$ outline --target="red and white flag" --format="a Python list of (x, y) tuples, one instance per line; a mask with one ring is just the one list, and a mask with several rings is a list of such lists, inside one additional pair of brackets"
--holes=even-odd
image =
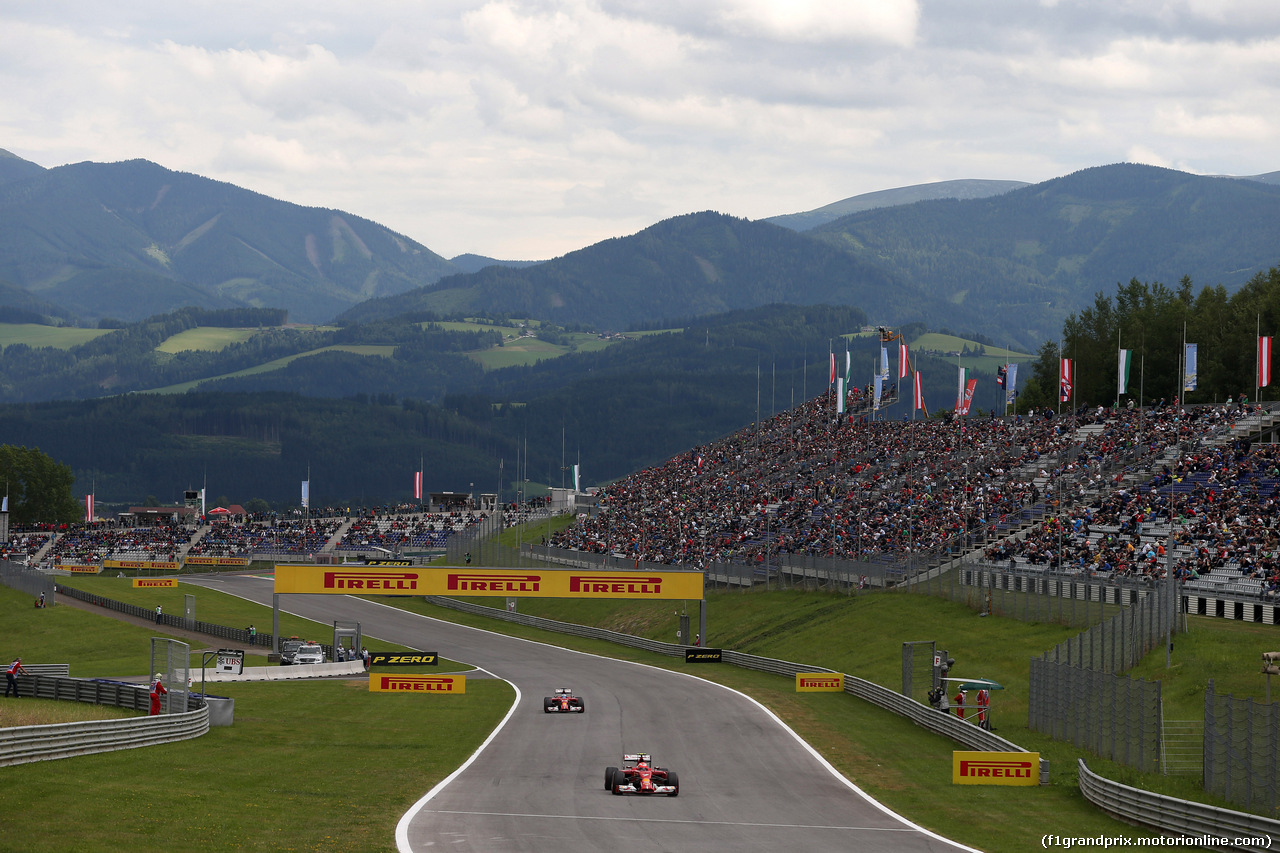
[(964, 392), (962, 406), (959, 414), (967, 416), (969, 413), (976, 388), (978, 379), (972, 379), (967, 382)]
[(834, 385), (836, 377), (836, 366), (834, 352), (830, 352), (829, 384)]
[(94, 520), (94, 497), (91, 493), (86, 496), (86, 522), (91, 524)]
[(904, 342), (899, 345), (899, 366), (898, 379), (907, 378), (910, 374), (909, 368), (908, 347)]
[(1062, 358), (1060, 370), (1060, 402), (1066, 402), (1071, 400), (1073, 392), (1073, 369), (1072, 360), (1067, 358)]
[(922, 382), (921, 372), (915, 370), (914, 375), (914, 391), (913, 395), (914, 403), (914, 409), (919, 410), (923, 410), (924, 406)]
[(415, 500), (421, 500), (423, 496), (423, 474), (420, 470), (414, 473), (414, 483), (413, 487)]
[(1259, 336), (1258, 341), (1257, 364), (1257, 383), (1259, 387), (1268, 387), (1271, 381), (1271, 355), (1273, 338), (1269, 336), (1263, 337)]

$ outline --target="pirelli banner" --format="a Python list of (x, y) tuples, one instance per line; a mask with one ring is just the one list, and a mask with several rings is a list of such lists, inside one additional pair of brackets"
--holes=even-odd
[(1034, 786), (1039, 784), (1039, 753), (1023, 752), (954, 751), (953, 756), (953, 784), (1021, 786)]
[(180, 567), (178, 562), (174, 561), (121, 560), (109, 560), (103, 560), (103, 567), (109, 569), (143, 569), (177, 571)]
[(246, 567), (249, 565), (249, 559), (245, 557), (207, 556), (189, 556), (184, 558), (183, 562), (187, 565), (200, 566), (213, 566)]
[(438, 676), (409, 674), (402, 675), (380, 674), (369, 675), (369, 692), (433, 694), (465, 694), (466, 680), (465, 675)]
[(131, 584), (132, 588), (175, 588), (178, 584), (178, 580), (171, 578), (133, 578)]
[(796, 692), (844, 692), (844, 673), (796, 673)]
[(545, 569), (469, 569), (444, 567), (329, 566), (276, 564), (274, 593), (301, 593), (466, 596), (489, 597), (676, 599), (701, 599), (703, 595), (703, 572), (549, 570)]

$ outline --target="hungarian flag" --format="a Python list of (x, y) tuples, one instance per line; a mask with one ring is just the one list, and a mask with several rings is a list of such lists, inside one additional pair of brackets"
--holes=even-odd
[(922, 377), (920, 371), (914, 371), (914, 408), (918, 410), (924, 409), (923, 391), (922, 384)]
[(1072, 359), (1062, 358), (1060, 369), (1060, 402), (1066, 402), (1071, 400), (1073, 392), (1073, 368)]
[(89, 493), (86, 497), (86, 522), (91, 523), (94, 521), (94, 495)]
[(1118, 394), (1126, 394), (1132, 366), (1133, 351), (1129, 349), (1119, 349), (1118, 374)]
[(421, 500), (423, 496), (423, 472), (419, 471), (414, 473), (414, 483), (413, 487), (415, 500)]
[(1260, 388), (1269, 386), (1271, 379), (1271, 360), (1272, 336), (1258, 337), (1258, 344), (1257, 363), (1258, 367), (1257, 376), (1257, 383)]
[(899, 348), (899, 364), (898, 379), (907, 378), (910, 374), (909, 367), (908, 348), (906, 343), (900, 343)]

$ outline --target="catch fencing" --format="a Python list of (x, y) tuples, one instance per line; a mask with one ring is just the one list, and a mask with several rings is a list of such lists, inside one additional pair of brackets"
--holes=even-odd
[(37, 570), (25, 567), (19, 563), (7, 560), (0, 560), (0, 583), (31, 596), (33, 600), (38, 600), (43, 594), (47, 606), (54, 604), (55, 582), (53, 578)]
[(1129, 606), (1030, 662), (1028, 728), (1145, 772), (1170, 772), (1165, 759), (1163, 708), (1160, 684), (1116, 674), (1135, 666), (1147, 653), (1164, 643), (1177, 624), (1177, 598), (1174, 588), (1166, 584)]
[(1250, 699), (1216, 694), (1212, 679), (1205, 692), (1204, 729), (1204, 789), (1240, 807), (1272, 814), (1276, 814), (1280, 781), (1280, 703), (1267, 704)]

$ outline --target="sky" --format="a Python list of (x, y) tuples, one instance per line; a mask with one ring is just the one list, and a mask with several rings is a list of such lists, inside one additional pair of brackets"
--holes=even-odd
[(1253, 175), (1280, 170), (1280, 3), (1272, 0), (568, 0), (561, 2), (253, 0), (8, 0), (0, 5), (0, 148), (43, 166), (144, 159), (300, 204), (345, 210), (388, 226), (447, 258), (468, 252), (503, 259), (547, 259), (687, 213), (708, 210), (751, 219), (810, 210), (861, 193), (951, 179), (1046, 180), (1093, 166), (1133, 161), (1201, 174)]

